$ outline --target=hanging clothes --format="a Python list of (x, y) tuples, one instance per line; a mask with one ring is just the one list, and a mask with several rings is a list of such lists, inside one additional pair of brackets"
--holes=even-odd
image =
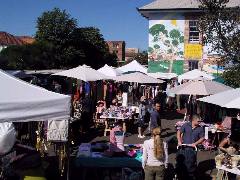
[(89, 82), (85, 82), (85, 87), (84, 85), (85, 93), (86, 95), (90, 95), (91, 90), (90, 87), (90, 83)]
[(96, 88), (97, 94), (96, 92), (97, 97), (97, 101), (102, 100), (104, 100), (104, 87), (103, 89), (104, 86), (102, 81), (97, 81), (96, 84)]

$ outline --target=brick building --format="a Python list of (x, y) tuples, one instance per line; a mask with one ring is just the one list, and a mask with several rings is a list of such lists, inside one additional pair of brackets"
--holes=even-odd
[(110, 53), (115, 53), (117, 55), (118, 59), (118, 64), (120, 64), (124, 62), (125, 62), (125, 41), (108, 41), (106, 42), (108, 45)]
[(137, 48), (126, 48), (125, 53), (125, 61), (133, 60), (137, 53), (138, 54), (139, 53), (139, 49)]

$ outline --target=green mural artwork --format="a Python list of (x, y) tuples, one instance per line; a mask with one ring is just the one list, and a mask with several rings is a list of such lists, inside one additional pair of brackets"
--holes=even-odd
[(181, 74), (183, 70), (183, 62), (179, 62), (183, 60), (184, 60), (184, 33), (183, 35), (184, 27), (184, 20), (150, 20), (149, 23), (149, 46), (148, 51), (149, 67), (148, 71), (151, 72), (176, 72), (177, 74)]

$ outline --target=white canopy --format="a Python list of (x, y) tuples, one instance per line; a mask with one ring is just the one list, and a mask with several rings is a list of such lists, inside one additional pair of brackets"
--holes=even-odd
[(78, 67), (63, 71), (54, 74), (52, 75), (64, 76), (74, 78), (85, 81), (86, 82), (91, 81), (95, 81), (104, 79), (108, 79), (105, 75), (90, 67), (86, 65), (81, 65), (83, 66), (78, 66)]
[(223, 84), (213, 81), (191, 81), (184, 83), (180, 85), (170, 89), (169, 92), (170, 93), (182, 95), (209, 95), (214, 94), (228, 90), (232, 89), (232, 88)]
[(238, 89), (234, 89), (226, 91), (216, 94), (206, 97), (198, 99), (200, 101), (209, 103), (217, 105), (223, 107), (227, 108), (240, 109), (240, 88), (236, 88)]
[(118, 76), (113, 79), (117, 81), (130, 82), (135, 82), (144, 84), (148, 83), (150, 84), (157, 83), (155, 84), (162, 83), (165, 81), (157, 79), (149, 76), (140, 72), (134, 72), (136, 73), (123, 74), (125, 75)]
[(195, 69), (191, 71), (189, 71), (183, 74), (178, 76), (178, 82), (181, 83), (183, 79), (184, 80), (191, 80), (196, 79), (200, 77), (204, 77), (203, 78), (208, 80), (212, 80), (215, 78), (211, 75), (210, 75), (203, 71), (197, 70), (199, 69)]
[(43, 88), (38, 87), (25, 82), (10, 75), (0, 70), (0, 82), (1, 86), (0, 95), (0, 122), (21, 121), (34, 121), (57, 120), (62, 120), (70, 118), (70, 111), (71, 97), (49, 91)]
[(107, 76), (114, 77), (121, 75), (122, 73), (120, 70), (116, 69), (112, 68), (114, 67), (109, 66), (106, 64), (101, 68), (97, 70), (97, 71)]
[(125, 72), (136, 71), (141, 72), (146, 74), (147, 72), (147, 68), (146, 68), (139, 63), (135, 60), (121, 67), (120, 67), (116, 69), (119, 70), (123, 72)]
[(148, 75), (155, 78), (166, 79), (171, 79), (177, 77), (178, 75), (174, 73), (167, 73), (158, 72), (154, 73), (147, 73)]

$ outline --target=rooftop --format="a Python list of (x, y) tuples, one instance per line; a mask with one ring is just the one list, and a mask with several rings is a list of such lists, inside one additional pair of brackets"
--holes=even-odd
[(23, 41), (20, 39), (6, 32), (0, 32), (0, 45), (6, 46), (13, 45), (21, 45), (25, 44), (24, 41)]
[[(156, 0), (144, 6), (139, 8), (138, 10), (140, 11), (149, 10), (180, 10), (195, 9), (199, 9), (200, 2), (197, 0)], [(240, 0), (229, 0), (229, 2), (227, 5), (227, 7), (233, 7), (240, 6)]]
[(29, 36), (14, 36), (16, 37), (23, 41), (24, 43), (28, 44), (32, 44), (35, 40), (33, 37)]

